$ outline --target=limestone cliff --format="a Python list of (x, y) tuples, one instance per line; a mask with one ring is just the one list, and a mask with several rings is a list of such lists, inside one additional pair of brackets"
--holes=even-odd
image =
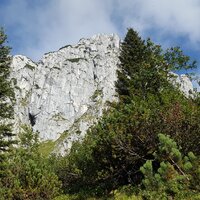
[(37, 63), (33, 62), (25, 56), (18, 55), (13, 58), (11, 75), (15, 84), (16, 103), (15, 110), (15, 125), (16, 129), (22, 123), (30, 124), (34, 131), (39, 131), (40, 138), (44, 141), (50, 140), (59, 141), (59, 147), (62, 143), (66, 148), (72, 143), (70, 141), (82, 136), (88, 128), (101, 114), (106, 101), (113, 101), (115, 98), (115, 92), (114, 83), (116, 79), (116, 70), (118, 61), (119, 45), (120, 41), (118, 35), (97, 35), (89, 39), (81, 39), (78, 44), (74, 46), (68, 45), (55, 52), (51, 52), (44, 55), (42, 59)]
[[(21, 124), (26, 124), (31, 125), (34, 131), (39, 131), (40, 141), (52, 141), (54, 151), (62, 152), (71, 146), (71, 142), (79, 138), (83, 137), (86, 131), (91, 124), (100, 117), (107, 101), (111, 101), (116, 100), (114, 84), (117, 78), (116, 73), (119, 51), (120, 40), (118, 36), (114, 34), (110, 35), (98, 34), (89, 39), (81, 39), (76, 46), (67, 45), (55, 52), (51, 52), (44, 55), (42, 59), (37, 63), (33, 62), (25, 56), (18, 55), (13, 57), (11, 76), (15, 85), (16, 102), (15, 109), (15, 129), (18, 130)], [(187, 94), (189, 90), (192, 90), (192, 85), (187, 77), (181, 77), (177, 76), (176, 82), (180, 83), (183, 91)]]

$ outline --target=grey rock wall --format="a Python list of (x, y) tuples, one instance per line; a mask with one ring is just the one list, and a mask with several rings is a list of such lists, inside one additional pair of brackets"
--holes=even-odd
[[(15, 85), (16, 102), (15, 111), (15, 128), (18, 129), (20, 124), (24, 123), (32, 125), (34, 131), (39, 131), (39, 136), (42, 141), (52, 140), (56, 141), (62, 136), (63, 132), (71, 132), (67, 135), (73, 140), (84, 135), (89, 126), (101, 115), (106, 102), (116, 100), (114, 84), (116, 80), (116, 71), (117, 67), (120, 41), (118, 35), (108, 35), (98, 34), (89, 39), (81, 39), (78, 44), (74, 46), (68, 45), (55, 52), (45, 54), (41, 60), (37, 63), (33, 62), (25, 56), (18, 55), (13, 57), (11, 77), (14, 79)], [(64, 145), (67, 147), (72, 143), (68, 144)]]

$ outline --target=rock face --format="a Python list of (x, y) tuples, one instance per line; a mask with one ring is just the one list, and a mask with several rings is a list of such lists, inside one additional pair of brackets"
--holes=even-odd
[[(51, 52), (44, 55), (42, 59), (37, 63), (33, 62), (25, 56), (18, 55), (13, 57), (11, 76), (15, 85), (16, 102), (15, 111), (15, 129), (17, 130), (24, 123), (32, 126), (34, 131), (39, 131), (39, 136), (42, 141), (53, 141), (54, 151), (63, 152), (64, 149), (68, 149), (71, 145), (72, 141), (84, 136), (87, 129), (93, 123), (102, 115), (102, 111), (105, 107), (107, 101), (112, 101), (117, 100), (115, 96), (115, 89), (114, 85), (117, 78), (116, 73), (119, 52), (120, 38), (116, 35), (106, 35), (100, 34), (88, 39), (81, 39), (78, 44), (74, 46), (68, 45), (55, 52)], [(185, 77), (176, 77), (186, 95), (192, 87), (191, 82)]]
[[(26, 57), (19, 55), (13, 57), (11, 76), (15, 85), (16, 102), (15, 111), (16, 130), (22, 123), (30, 124), (34, 131), (39, 131), (39, 136), (42, 141), (52, 140), (59, 141), (59, 147), (62, 143), (66, 148), (71, 145), (70, 141), (84, 135), (89, 126), (101, 115), (106, 102), (116, 100), (114, 83), (116, 80), (116, 71), (118, 60), (119, 48), (120, 40), (118, 36), (114, 35), (96, 35), (89, 39), (81, 39), (76, 46), (68, 45), (55, 52), (45, 54), (39, 63), (35, 63)], [(68, 139), (64, 142), (66, 136)]]
[(188, 76), (184, 74), (180, 75), (174, 74), (176, 73), (170, 73), (174, 76), (172, 81), (174, 85), (177, 85), (184, 94), (188, 97), (191, 95), (193, 95), (194, 91), (192, 82), (191, 81)]

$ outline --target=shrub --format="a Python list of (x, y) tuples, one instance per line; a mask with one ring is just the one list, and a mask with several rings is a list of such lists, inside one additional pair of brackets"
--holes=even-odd
[(46, 158), (42, 157), (38, 152), (38, 140), (37, 133), (33, 133), (29, 127), (23, 127), (23, 131), (20, 135), (20, 142), (18, 148), (14, 149), (10, 158), (8, 168), (9, 173), (2, 181), (5, 187), (4, 190), (6, 192), (2, 193), (2, 199), (18, 199), (24, 200), (39, 199), (37, 200), (44, 199), (52, 199), (56, 196), (61, 192), (61, 184), (58, 178), (52, 170), (47, 161)]
[[(199, 195), (200, 189), (200, 169), (199, 165), (200, 161), (191, 151), (187, 156), (183, 156), (178, 147), (175, 141), (168, 136), (162, 135), (164, 134), (159, 134), (159, 146), (158, 151), (154, 155), (156, 160), (148, 160), (140, 169), (144, 176), (143, 183), (145, 190), (143, 190), (144, 197), (148, 199), (166, 199), (171, 198), (179, 200), (180, 199), (195, 199)], [(153, 162), (159, 163), (159, 167), (157, 169), (153, 166)]]

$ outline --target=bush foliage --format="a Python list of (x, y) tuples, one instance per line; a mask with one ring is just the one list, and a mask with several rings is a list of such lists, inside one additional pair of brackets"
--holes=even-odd
[(19, 145), (16, 149), (15, 147), (10, 155), (10, 156), (7, 168), (7, 174), (1, 181), (2, 187), (0, 191), (0, 195), (3, 200), (11, 199), (26, 200), (36, 199), (40, 200), (44, 199), (48, 199), (50, 200), (57, 196), (61, 193), (61, 182), (59, 181), (57, 176), (52, 170), (47, 159), (40, 154), (38, 150), (39, 145), (38, 140), (38, 134), (33, 132), (28, 126), (24, 126), (20, 135)]
[[(144, 187), (143, 194), (147, 199), (166, 199), (170, 198), (179, 200), (180, 199), (195, 199), (199, 198), (200, 187), (200, 160), (190, 151), (187, 156), (183, 156), (175, 141), (174, 141), (168, 136), (162, 135), (164, 134), (159, 134), (159, 145), (158, 149), (154, 154), (154, 160), (148, 160), (140, 169), (145, 177), (142, 182)], [(153, 166), (153, 162), (158, 162), (159, 166), (156, 170)]]

